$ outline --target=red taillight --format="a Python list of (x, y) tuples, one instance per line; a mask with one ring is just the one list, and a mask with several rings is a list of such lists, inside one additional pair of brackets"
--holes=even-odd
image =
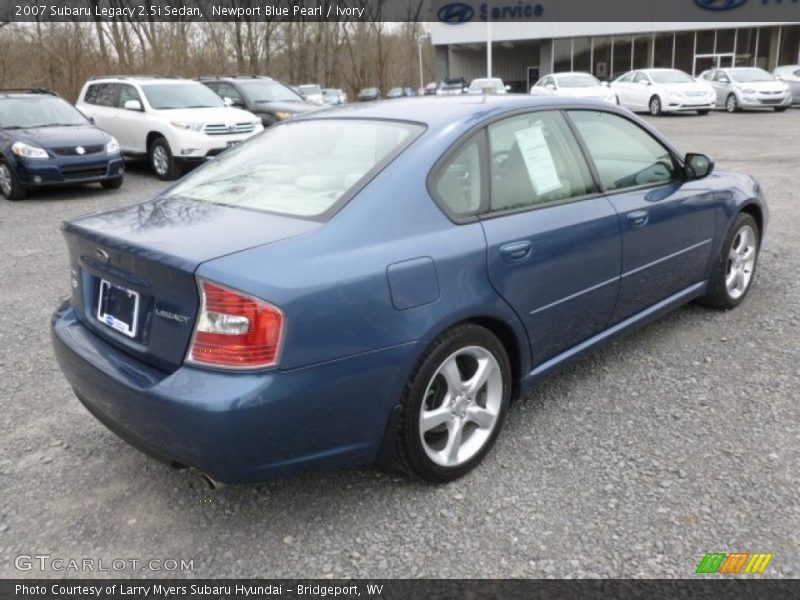
[(284, 319), (281, 310), (266, 302), (203, 280), (198, 280), (201, 297), (201, 304), (193, 339), (187, 359), (193, 363), (232, 368), (256, 368), (276, 365), (281, 343)]

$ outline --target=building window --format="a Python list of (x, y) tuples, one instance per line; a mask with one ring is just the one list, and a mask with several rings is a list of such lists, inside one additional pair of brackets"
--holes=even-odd
[(597, 37), (593, 39), (593, 63), (592, 72), (595, 77), (601, 80), (609, 80), (611, 76), (611, 46), (612, 38), (608, 37)]
[(572, 70), (589, 72), (591, 69), (591, 47), (590, 38), (586, 37), (584, 38), (573, 38), (573, 55)]
[(637, 35), (634, 37), (633, 60), (633, 69), (639, 69), (650, 68), (652, 64), (652, 51), (651, 53), (653, 39), (651, 34), (646, 34), (642, 35)]
[(572, 51), (571, 46), (572, 42), (571, 39), (555, 39), (553, 45), (553, 72), (564, 72), (572, 70), (572, 66), (571, 55)]
[(783, 26), (781, 41), (781, 47), (779, 61), (779, 65), (787, 65), (800, 64), (800, 24), (793, 26)]
[(673, 64), (674, 34), (670, 33), (655, 34), (653, 57), (653, 68), (672, 68)]
[(688, 73), (693, 74), (694, 62), (694, 32), (680, 32), (675, 34), (675, 51), (674, 68), (681, 70)]
[(757, 32), (758, 30), (754, 28), (745, 28), (743, 29), (738, 29), (736, 35), (736, 51), (735, 66), (752, 66), (754, 63), (756, 50)]
[(715, 51), (715, 30), (702, 30), (697, 32), (696, 55), (713, 54)]
[(717, 31), (716, 43), (715, 48), (715, 53), (720, 54), (732, 54), (734, 51), (734, 46), (736, 34), (736, 29), (724, 29)]
[(625, 36), (617, 36), (614, 38), (613, 53), (612, 78), (615, 79), (620, 75), (632, 69), (632, 36), (627, 35)]

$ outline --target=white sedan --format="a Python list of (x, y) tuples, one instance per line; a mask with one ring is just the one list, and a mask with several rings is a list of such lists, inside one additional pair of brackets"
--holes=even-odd
[(602, 83), (589, 73), (581, 72), (564, 72), (551, 74), (541, 78), (530, 90), (530, 95), (546, 95), (570, 97), (590, 98), (607, 101), (613, 103), (618, 103), (616, 95), (606, 84)]
[(618, 96), (620, 104), (635, 112), (649, 112), (654, 116), (664, 113), (694, 111), (701, 115), (707, 114), (715, 107), (716, 94), (713, 88), (706, 82), (697, 81), (682, 71), (674, 69), (643, 69), (629, 72), (611, 83), (611, 87)]

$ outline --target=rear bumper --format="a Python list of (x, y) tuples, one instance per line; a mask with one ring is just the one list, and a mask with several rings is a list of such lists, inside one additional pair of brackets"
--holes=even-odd
[(90, 183), (118, 179), (124, 175), (124, 160), (120, 154), (109, 156), (103, 154), (96, 157), (60, 157), (53, 159), (40, 160), (28, 159), (17, 159), (13, 165), (18, 178), (23, 185), (30, 188), (56, 185)]
[(52, 341), (60, 367), (82, 403), (100, 421), (132, 445), (163, 462), (194, 468), (223, 483), (244, 483), (293, 474), (304, 470), (373, 464), (377, 458), (393, 406), (398, 400), (416, 348), (412, 343), (292, 371), (267, 371), (259, 373), (230, 373), (183, 366), (169, 375), (120, 352), (86, 328), (66, 302), (54, 313), (51, 325)]

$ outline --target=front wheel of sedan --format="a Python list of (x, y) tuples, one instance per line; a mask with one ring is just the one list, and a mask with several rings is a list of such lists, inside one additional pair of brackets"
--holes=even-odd
[(728, 310), (736, 307), (743, 301), (751, 286), (755, 273), (758, 254), (760, 249), (759, 230), (755, 220), (750, 214), (742, 213), (736, 219), (726, 239), (714, 269), (707, 294), (704, 300), (705, 304), (714, 307)]
[(738, 101), (735, 94), (729, 94), (726, 100), (726, 104), (725, 104), (727, 112), (732, 113), (739, 111)]
[(660, 98), (657, 95), (651, 98), (649, 105), (651, 116), (659, 116), (662, 112), (662, 106)]
[(27, 190), (19, 181), (11, 169), (6, 162), (0, 160), (0, 192), (3, 196), (12, 201), (21, 200), (27, 197)]
[(468, 324), (453, 328), (434, 341), (408, 383), (403, 401), (404, 414), (398, 441), (398, 453), (402, 466), (416, 476), (434, 483), (443, 483), (457, 479), (473, 469), (491, 449), (501, 429), (510, 398), (511, 386), (511, 371), (508, 355), (503, 345), (489, 330), (476, 325)]

